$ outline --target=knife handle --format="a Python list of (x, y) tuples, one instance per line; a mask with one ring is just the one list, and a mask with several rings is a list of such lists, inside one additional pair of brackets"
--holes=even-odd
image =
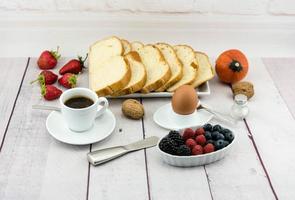
[(88, 161), (93, 165), (98, 165), (109, 161), (113, 159), (121, 156), (129, 152), (124, 146), (116, 146), (118, 147), (114, 147), (98, 150), (94, 151), (87, 154)]

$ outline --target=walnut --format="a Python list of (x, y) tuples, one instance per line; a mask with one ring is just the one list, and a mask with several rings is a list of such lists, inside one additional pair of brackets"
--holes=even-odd
[(122, 105), (122, 111), (125, 116), (129, 118), (135, 119), (139, 119), (143, 117), (144, 115), (144, 108), (142, 104), (136, 100), (132, 99), (128, 99), (124, 101)]
[(252, 83), (244, 81), (245, 82), (239, 82), (232, 85), (232, 89), (234, 94), (234, 96), (238, 94), (243, 94), (247, 96), (248, 97), (248, 101), (254, 94), (254, 87)]

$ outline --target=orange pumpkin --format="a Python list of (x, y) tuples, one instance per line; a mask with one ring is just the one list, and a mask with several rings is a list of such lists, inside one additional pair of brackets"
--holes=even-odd
[(215, 65), (216, 72), (220, 80), (226, 83), (235, 83), (241, 80), (247, 75), (248, 69), (248, 62), (246, 56), (240, 51), (236, 49), (231, 49), (224, 52), (217, 58), (216, 63), (216, 67)]

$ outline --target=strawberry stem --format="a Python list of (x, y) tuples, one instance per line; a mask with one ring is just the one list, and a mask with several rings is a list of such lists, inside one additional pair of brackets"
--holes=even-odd
[(57, 50), (55, 51), (52, 50), (52, 51), (49, 52), (56, 58), (54, 59), (58, 60), (61, 56), (61, 54), (59, 52), (59, 46), (57, 46)]
[(41, 87), (41, 95), (44, 96), (46, 95), (46, 88), (45, 84), (42, 84)]
[(70, 85), (71, 85), (72, 88), (76, 86), (77, 80), (77, 76), (76, 75), (72, 75), (69, 79), (70, 80), (68, 80)]
[(85, 69), (85, 65), (84, 64), (88, 57), (88, 53), (87, 53), (84, 60), (83, 61), (83, 57), (78, 55), (78, 59), (83, 69), (84, 67)]
[(30, 82), (30, 84), (32, 84), (38, 81), (39, 81), (40, 85), (45, 84), (45, 76), (43, 75), (39, 75), (38, 78)]
[(30, 84), (32, 84), (39, 80), (39, 78), (36, 79), (30, 82)]

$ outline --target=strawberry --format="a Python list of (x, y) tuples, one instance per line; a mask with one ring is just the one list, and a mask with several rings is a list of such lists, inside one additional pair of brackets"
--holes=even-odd
[(83, 69), (84, 67), (85, 69), (84, 63), (86, 60), (88, 56), (88, 54), (86, 54), (86, 56), (84, 60), (83, 59), (81, 56), (78, 56), (78, 59), (73, 59), (71, 60), (62, 67), (59, 71), (60, 74), (62, 75), (66, 73), (71, 73), (76, 74), (80, 73)]
[(47, 70), (43, 70), (39, 75), (37, 79), (31, 82), (31, 84), (37, 81), (41, 84), (39, 85), (44, 85), (42, 84), (49, 85), (55, 83), (58, 77), (57, 75), (52, 72)]
[(46, 70), (54, 68), (57, 64), (57, 60), (60, 58), (60, 54), (58, 53), (59, 47), (57, 47), (57, 51), (49, 51), (47, 50), (42, 52), (37, 62), (38, 65), (40, 69)]
[(66, 88), (72, 88), (76, 86), (77, 80), (77, 75), (69, 73), (64, 74), (61, 78), (60, 77), (58, 81), (60, 85), (64, 86)]
[(44, 83), (41, 87), (41, 93), (43, 97), (47, 100), (53, 100), (59, 98), (62, 93), (62, 91), (54, 86), (52, 85), (44, 85)]

